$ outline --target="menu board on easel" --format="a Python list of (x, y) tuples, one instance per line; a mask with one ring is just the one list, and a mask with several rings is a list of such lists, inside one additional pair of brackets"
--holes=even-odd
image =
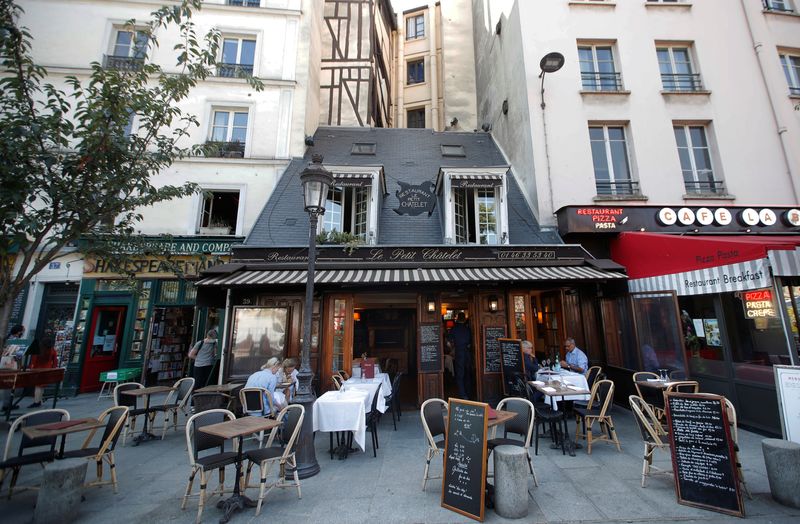
[(706, 394), (668, 393), (666, 397), (666, 410), (677, 499), (680, 504), (697, 507), (744, 518), (744, 508), (739, 486), (735, 452), (729, 425), (725, 400), (722, 396)]
[(502, 357), (500, 349), (499, 338), (506, 338), (506, 330), (505, 326), (483, 326), (483, 345), (484, 367), (484, 373), (497, 373), (501, 372), (502, 361)]
[(449, 401), (442, 487), (441, 506), (479, 521), (484, 520), (484, 508), (487, 460), (487, 442), (488, 404), (458, 399), (450, 397)]
[(441, 325), (438, 323), (421, 323), (419, 326), (419, 357), (418, 368), (421, 373), (436, 373), (442, 371), (441, 338)]
[(522, 388), (523, 386), (519, 383), (518, 378), (524, 379), (525, 375), (525, 367), (522, 349), (522, 341), (518, 339), (499, 338), (498, 341), (502, 359), (501, 364), (501, 368), (503, 379), (503, 391), (506, 396), (515, 396), (526, 397), (526, 392)]

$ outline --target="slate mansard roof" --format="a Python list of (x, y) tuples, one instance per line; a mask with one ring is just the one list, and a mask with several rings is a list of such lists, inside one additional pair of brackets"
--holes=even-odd
[[(245, 242), (247, 247), (302, 246), (308, 243), (308, 217), (303, 208), (303, 194), (299, 176), (314, 154), (323, 154), (325, 166), (382, 166), (388, 194), (380, 199), (381, 207), (378, 213), (378, 245), (444, 245), (442, 216), (439, 204), (432, 214), (423, 213), (417, 216), (399, 215), (393, 210), (399, 206), (395, 193), (399, 188), (398, 180), (414, 185), (428, 181), (435, 183), (441, 167), (507, 167), (508, 163), (488, 133), (439, 132), (423, 129), (358, 128), (320, 127), (314, 135), (314, 147), (309, 147), (304, 157), (293, 159), (281, 177)], [(510, 244), (558, 244), (562, 242), (555, 231), (541, 230), (510, 170), (507, 174), (509, 237)], [(351, 150), (354, 143), (375, 143), (375, 155), (352, 155)], [(462, 145), (465, 153), (463, 157), (443, 156), (440, 145)]]

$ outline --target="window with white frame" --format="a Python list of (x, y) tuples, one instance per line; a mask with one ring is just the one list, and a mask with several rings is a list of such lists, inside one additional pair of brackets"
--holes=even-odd
[(336, 232), (350, 234), (365, 241), (368, 230), (368, 216), (370, 197), (370, 187), (339, 187), (335, 184), (329, 190), (325, 206), (325, 213), (322, 217), (322, 231), (327, 233)]
[(787, 54), (781, 54), (780, 59), (789, 88), (791, 95), (800, 95), (800, 56)]
[(235, 78), (253, 74), (254, 61), (255, 61), (256, 40), (253, 36), (248, 37), (226, 36), (222, 39), (221, 52), (221, 60), (218, 66), (218, 76), (224, 77)]
[(703, 88), (699, 73), (695, 73), (695, 68), (692, 62), (691, 47), (686, 45), (680, 46), (673, 46), (657, 45), (657, 54), (663, 89), (672, 92), (682, 92), (701, 91)]
[(765, 9), (770, 11), (785, 12), (794, 12), (794, 6), (792, 0), (763, 0), (763, 4)]
[(587, 91), (620, 91), (622, 87), (621, 76), (615, 65), (613, 46), (608, 44), (601, 45), (587, 44), (579, 44), (578, 49), (581, 77), (583, 89)]
[(238, 190), (203, 190), (202, 195), (202, 200), (197, 233), (208, 235), (232, 235), (236, 233), (238, 221), (240, 200), (240, 194)]
[(589, 131), (596, 186), (598, 195), (630, 195), (638, 193), (638, 183), (632, 180), (630, 159), (625, 127), (617, 125), (589, 125)]
[(105, 67), (110, 68), (124, 70), (139, 70), (143, 66), (145, 56), (147, 52), (149, 39), (145, 31), (126, 28), (119, 28), (114, 30), (111, 45), (110, 54), (105, 56)]
[(406, 17), (406, 40), (421, 38), (425, 37), (424, 24), (424, 14), (420, 14), (418, 15), (413, 15)]
[(219, 156), (238, 157), (242, 157), (244, 153), (246, 141), (249, 115), (247, 109), (234, 109), (216, 108), (212, 110), (212, 121), (210, 137), (210, 141), (216, 144), (219, 148)]
[(685, 187), (688, 193), (724, 193), (722, 182), (716, 178), (712, 163), (712, 153), (708, 138), (706, 125), (681, 125), (677, 124), (673, 126)]
[(497, 245), (507, 243), (508, 237), (508, 220), (505, 200), (506, 196), (505, 170), (486, 168), (480, 172), (455, 168), (443, 168), (436, 183), (436, 192), (444, 198), (444, 234), (446, 243), (488, 245)]

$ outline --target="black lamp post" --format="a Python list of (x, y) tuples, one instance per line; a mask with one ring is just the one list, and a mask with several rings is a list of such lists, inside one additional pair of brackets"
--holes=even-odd
[(303, 188), (305, 210), (309, 215), (309, 243), (306, 291), (303, 319), (303, 336), (301, 354), (301, 363), (298, 375), (299, 387), (292, 403), (304, 405), (305, 416), (296, 447), (298, 476), (305, 479), (315, 475), (321, 470), (315, 455), (313, 432), (313, 406), (316, 396), (311, 386), (313, 375), (310, 365), (311, 339), (311, 323), (312, 319), (316, 249), (316, 236), (318, 217), (325, 213), (325, 204), (330, 186), (333, 182), (333, 176), (322, 165), (323, 156), (315, 153), (312, 157), (312, 161), (301, 173), (300, 178)]

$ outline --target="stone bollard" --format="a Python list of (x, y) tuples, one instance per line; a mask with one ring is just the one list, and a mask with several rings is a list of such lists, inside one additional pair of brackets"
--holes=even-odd
[(502, 445), (494, 448), (493, 454), (494, 458), (494, 484), (495, 488), (494, 503), (496, 513), (502, 517), (509, 518), (521, 518), (527, 516), (529, 511), (528, 496), (528, 477), (529, 473), (525, 449), (518, 446)]
[(763, 439), (762, 448), (771, 493), (773, 498), (781, 504), (795, 508), (800, 508), (800, 468), (800, 444), (791, 441), (778, 439)]
[(47, 464), (43, 471), (42, 480), (34, 513), (34, 524), (65, 523), (74, 521), (77, 517), (87, 469), (88, 461), (82, 457), (57, 461)]

